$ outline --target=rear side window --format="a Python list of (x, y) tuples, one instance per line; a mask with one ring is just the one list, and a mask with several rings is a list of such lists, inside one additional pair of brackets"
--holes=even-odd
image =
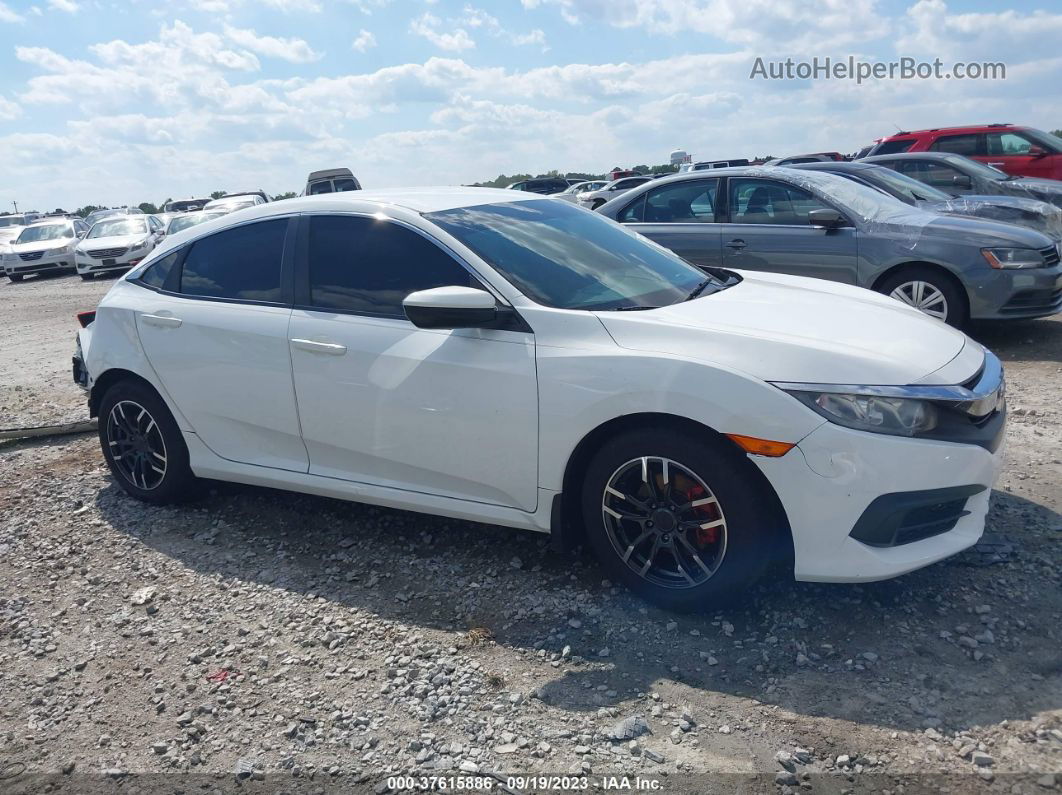
[(929, 147), (933, 151), (947, 152), (967, 156), (986, 154), (981, 145), (981, 134), (962, 134), (960, 135), (949, 135), (940, 137)]
[(187, 295), (228, 299), (281, 302), (281, 267), (287, 219), (274, 219), (266, 221), (244, 225), (210, 235), (195, 242), (184, 262), (180, 283), (180, 292)]
[(324, 194), (333, 192), (333, 187), (331, 181), (327, 180), (313, 183), (310, 185), (309, 194), (314, 195)]
[(415, 232), (392, 222), (354, 216), (315, 216), (310, 219), (308, 256), (310, 300), (314, 307), (390, 317), (404, 317), (402, 302), (411, 292), (443, 286), (479, 286), (459, 263), (436, 244)]
[(897, 154), (907, 152), (915, 142), (913, 139), (886, 141), (879, 144), (871, 150), (874, 155), (880, 155)]
[(171, 271), (178, 260), (181, 252), (177, 250), (151, 264), (139, 277), (139, 281), (147, 286), (160, 289), (164, 286)]

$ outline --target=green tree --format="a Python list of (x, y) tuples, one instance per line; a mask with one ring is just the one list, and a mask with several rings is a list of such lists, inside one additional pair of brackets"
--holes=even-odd
[(141, 211), (146, 214), (157, 214), (159, 211), (155, 204), (148, 202), (143, 202), (138, 205), (138, 207)]
[(217, 199), (222, 197), (226, 195), (226, 191), (213, 191), (210, 195), (210, 199)]
[(278, 194), (272, 197), (272, 201), (279, 201), (294, 198), (298, 196), (294, 191), (289, 191), (284, 193)]
[(97, 210), (104, 209), (99, 206), (93, 205), (87, 205), (82, 207), (75, 211), (75, 215), (84, 218), (88, 216), (91, 213)]
[(1058, 137), (1062, 137), (1062, 129), (1057, 129), (1052, 131), (1052, 134)]

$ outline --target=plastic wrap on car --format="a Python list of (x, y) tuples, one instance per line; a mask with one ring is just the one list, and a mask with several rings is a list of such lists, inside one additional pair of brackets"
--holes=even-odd
[(1062, 240), (1062, 208), (1039, 200), (1014, 196), (987, 196), (962, 196), (947, 201), (931, 202), (922, 202), (919, 206), (929, 211), (952, 215), (969, 216), (1019, 225), (1039, 231), (1054, 240)]
[(778, 166), (764, 166), (759, 168), (759, 173), (802, 188), (815, 196), (834, 201), (844, 208), (846, 215), (855, 215), (855, 220), (859, 220), (863, 231), (884, 238), (891, 238), (907, 249), (912, 249), (917, 246), (925, 226), (933, 221), (935, 214), (906, 204), (899, 200), (839, 175), (821, 171), (808, 171)]

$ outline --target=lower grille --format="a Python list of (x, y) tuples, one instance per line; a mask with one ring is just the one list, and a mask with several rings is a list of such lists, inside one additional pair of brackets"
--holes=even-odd
[(87, 252), (89, 256), (100, 259), (115, 258), (124, 254), (127, 250), (127, 248), (115, 248), (113, 249), (89, 250)]
[(984, 491), (986, 487), (979, 485), (970, 485), (927, 490), (884, 494), (873, 500), (858, 520), (850, 533), (850, 537), (868, 546), (880, 548), (890, 548), (923, 540), (952, 530), (961, 519), (969, 514), (965, 506), (970, 497)]
[(32, 261), (40, 259), (43, 255), (44, 251), (37, 251), (39, 252), (19, 253), (20, 258), (24, 261)]
[(1022, 291), (1017, 293), (1000, 309), (1000, 313), (1038, 312), (1051, 313), (1062, 308), (1062, 288), (1057, 289), (1046, 289)]
[(960, 519), (969, 513), (964, 509), (966, 497), (910, 510), (904, 516), (895, 533), (893, 545), (896, 546), (922, 540), (951, 530)]

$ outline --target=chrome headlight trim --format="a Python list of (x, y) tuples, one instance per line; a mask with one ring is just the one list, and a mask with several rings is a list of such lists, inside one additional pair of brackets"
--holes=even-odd
[(992, 352), (986, 349), (984, 362), (975, 382), (957, 385), (867, 385), (770, 382), (773, 386), (787, 392), (805, 392), (873, 396), (920, 400), (941, 404), (955, 409), (975, 418), (983, 417), (1002, 407), (1005, 399), (1005, 381), (1002, 363)]

